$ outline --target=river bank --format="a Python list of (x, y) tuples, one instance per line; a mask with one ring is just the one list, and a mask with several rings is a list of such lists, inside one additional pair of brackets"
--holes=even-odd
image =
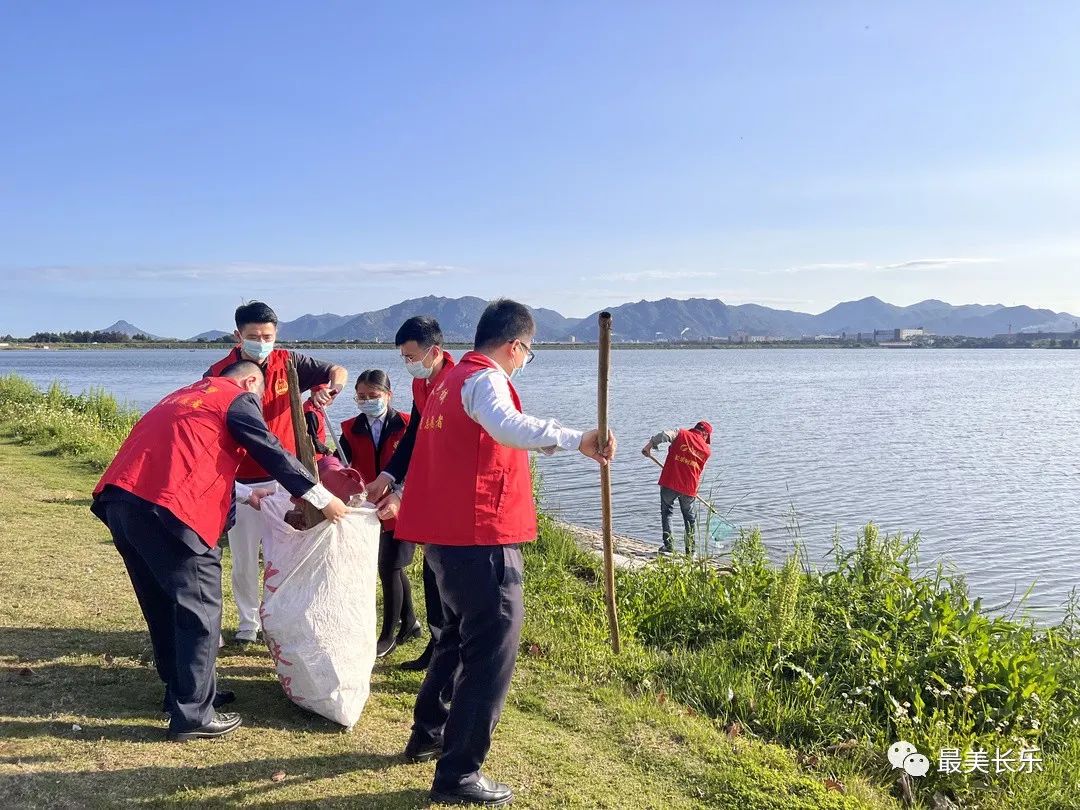
[[(917, 543), (866, 527), (854, 549), (837, 548), (830, 571), (808, 572), (798, 552), (779, 568), (769, 564), (757, 532), (743, 532), (726, 559), (730, 573), (686, 559), (633, 560), (616, 574), (624, 650), (616, 657), (609, 650), (597, 555), (581, 549), (582, 536), (542, 515), (539, 539), (526, 548), (526, 617), (520, 674), (510, 701), (525, 735), (519, 739), (509, 719), (499, 729), (507, 747), (492, 762), (503, 778), (540, 786), (522, 806), (896, 807), (906, 789), (918, 806), (1003, 808), (1070, 807), (1080, 792), (1080, 641), (1074, 612), (1052, 628), (985, 614), (958, 577), (915, 575), (912, 565)], [(105, 647), (79, 628), (124, 626), (123, 656), (138, 655), (139, 619), (102, 528), (85, 511), (87, 491), (133, 417), (103, 393), (87, 396), (39, 392), (22, 382), (3, 377), (0, 381), (0, 432), (34, 449), (0, 444), (6, 514), (18, 515), (1, 530), (5, 559), (40, 560), (40, 565), (5, 565), (15, 600), (0, 600), (0, 623), (11, 630), (3, 683), (19, 687), (0, 694), (0, 716), (23, 731), (3, 745), (42, 772), (31, 784), (47, 787), (59, 769), (64, 786), (73, 787), (83, 767), (63, 771), (63, 757), (74, 757), (89, 770), (116, 765), (126, 742), (149, 746), (156, 729), (122, 702), (134, 689), (149, 706), (155, 686), (132, 662), (118, 675), (101, 662)], [(273, 701), (273, 682), (263, 661), (242, 659), (232, 674), (256, 685), (274, 710), (265, 730), (282, 728), (262, 758), (232, 750), (193, 791), (191, 800), (252, 799), (276, 788), (265, 784), (268, 757), (287, 758), (298, 737), (314, 732)], [(884, 753), (896, 739), (907, 739), (937, 762), (937, 751), (1038, 750), (1041, 772), (932, 772), (917, 780), (898, 778)], [(344, 764), (354, 743), (334, 742), (326, 756), (298, 762), (304, 777), (281, 787), (284, 796), (342, 795), (358, 783), (373, 791), (374, 783)], [(412, 681), (390, 668), (376, 672), (374, 717), (405, 727)], [(587, 771), (562, 753), (588, 751), (609, 726), (634, 754), (586, 755)], [(159, 761), (139, 796), (176, 798), (176, 772)], [(366, 726), (360, 733), (382, 741), (363, 754), (385, 764), (391, 741)], [(671, 797), (635, 791), (665, 773)], [(538, 784), (529, 774), (530, 756), (553, 763)], [(96, 744), (68, 738), (70, 725), (94, 728)], [(415, 789), (403, 787), (393, 806), (417, 806)], [(550, 724), (573, 724), (574, 734), (550, 740)], [(669, 713), (700, 725), (678, 730), (662, 719)], [(634, 773), (617, 789), (597, 776)], [(66, 659), (70, 644), (79, 651), (76, 671)], [(95, 713), (71, 711), (89, 696)], [(567, 691), (544, 692), (538, 685), (551, 682)], [(50, 672), (46, 690), (32, 678)], [(124, 718), (117, 729), (109, 718), (115, 710)], [(260, 745), (258, 735), (243, 738), (246, 746)], [(245, 787), (226, 786), (230, 773)], [(687, 761), (672, 772), (671, 757)]]

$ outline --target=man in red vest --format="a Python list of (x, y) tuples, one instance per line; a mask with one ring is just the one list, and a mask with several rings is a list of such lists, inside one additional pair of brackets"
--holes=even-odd
[[(430, 393), (454, 366), (454, 357), (442, 348), (443, 336), (438, 320), (428, 316), (414, 316), (405, 321), (395, 335), (395, 344), (399, 349), (407, 371), (412, 378), (412, 393), (413, 405), (407, 430), (387, 466), (367, 488), (367, 498), (380, 506), (379, 517), (385, 521), (393, 520), (401, 507), (400, 488), (405, 479), (413, 452), (421, 416)], [(403, 669), (417, 671), (427, 669), (438, 639), (442, 622), (442, 605), (435, 577), (425, 557), (423, 569), (425, 608), (430, 634), (429, 641), (422, 654), (416, 659), (402, 664)]]
[[(439, 756), (430, 797), (434, 802), (496, 806), (512, 801), (511, 789), (480, 772), (506, 697), (517, 655), (523, 617), (521, 545), (537, 538), (536, 515), (527, 450), (576, 450), (604, 465), (615, 456), (614, 436), (600, 452), (598, 430), (582, 432), (524, 414), (512, 380), (531, 360), (535, 324), (527, 307), (507, 299), (489, 304), (477, 324), (474, 347), (430, 392), (422, 412), (397, 529), (398, 538), (425, 544), (425, 554), (437, 582), (445, 614), (442, 631), (415, 705), (413, 729), (405, 755), (416, 762)], [(460, 664), (449, 708), (440, 693)]]
[[(257, 362), (266, 377), (262, 406), (267, 426), (288, 452), (296, 454), (286, 370), (287, 359), (293, 358), (301, 391), (311, 390), (313, 405), (326, 408), (347, 382), (347, 370), (339, 365), (322, 362), (302, 354), (275, 347), (278, 319), (274, 311), (263, 302), (253, 301), (236, 309), (235, 316), (237, 346), (225, 357), (210, 367), (205, 376), (213, 376), (229, 365), (243, 359)], [(261, 570), (259, 560), (263, 523), (256, 511), (245, 498), (251, 488), (273, 492), (277, 487), (271, 476), (252, 456), (243, 460), (237, 475), (237, 511), (235, 524), (229, 532), (229, 547), (232, 558), (232, 584), (239, 620), (235, 641), (243, 643), (257, 642), (260, 631), (259, 607)]]
[(221, 622), (221, 551), (217, 544), (230, 516), (237, 470), (245, 458), (252, 457), (290, 492), (319, 508), (328, 519), (339, 520), (346, 512), (345, 505), (314, 480), (268, 429), (260, 408), (264, 384), (263, 373), (257, 364), (243, 360), (165, 397), (138, 421), (94, 490), (91, 511), (107, 525), (126, 567), (151, 636), (157, 670), (166, 687), (164, 705), (171, 718), (166, 738), (176, 741), (223, 736), (241, 725), (239, 714), (214, 712), (234, 696), (216, 690), (215, 666)]
[(696, 523), (696, 499), (704, 467), (712, 453), (710, 447), (712, 428), (708, 421), (699, 421), (691, 430), (679, 429), (663, 431), (655, 435), (642, 449), (642, 454), (648, 457), (663, 443), (671, 442), (659, 481), (661, 498), (661, 515), (663, 539), (659, 554), (672, 554), (674, 550), (671, 520), (675, 502), (679, 503), (683, 518), (686, 535), (685, 545), (687, 550), (691, 549)]

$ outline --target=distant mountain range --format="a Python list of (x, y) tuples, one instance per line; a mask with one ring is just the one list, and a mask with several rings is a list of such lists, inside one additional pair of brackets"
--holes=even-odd
[[(954, 305), (931, 299), (903, 308), (872, 297), (856, 301), (841, 303), (818, 315), (775, 309), (755, 304), (729, 305), (717, 299), (660, 300), (621, 304), (611, 309), (615, 339), (623, 341), (696, 340), (747, 335), (792, 338), (823, 335), (864, 334), (878, 330), (923, 327), (929, 334), (986, 338), (1010, 331), (1074, 331), (1080, 323), (1080, 316), (1023, 306), (1009, 307), (1001, 305)], [(436, 317), (448, 342), (472, 342), (475, 325), (487, 302), (477, 297), (448, 298), (431, 296), (408, 300), (384, 309), (351, 315), (309, 314), (279, 324), (279, 338), (285, 340), (392, 342), (397, 329), (406, 318), (420, 313)], [(594, 341), (597, 336), (597, 313), (575, 320), (548, 309), (533, 309), (538, 341)], [(156, 337), (123, 320), (105, 330)], [(210, 330), (190, 338), (209, 340), (227, 337), (232, 331)]]

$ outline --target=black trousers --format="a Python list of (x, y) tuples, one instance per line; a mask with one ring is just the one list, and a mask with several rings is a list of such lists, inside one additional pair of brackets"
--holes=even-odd
[[(444, 620), (444, 610), (437, 580), (428, 560), (427, 552), (425, 549), (422, 568), (422, 579), (424, 592), (425, 610), (432, 643), (437, 643)], [(431, 545), (424, 548), (430, 549)]]
[(105, 504), (107, 524), (126, 567), (151, 637), (157, 671), (166, 686), (165, 705), (171, 715), (170, 729), (178, 732), (190, 730), (209, 723), (214, 714), (213, 702), (216, 692), (215, 666), (220, 632), (222, 605), (220, 548), (198, 554), (172, 534), (152, 511), (122, 500)]
[[(443, 753), (435, 769), (434, 786), (436, 790), (474, 783), (490, 747), (492, 734), (504, 706), (516, 660), (523, 622), (522, 557), (519, 546), (447, 546), (427, 545), (424, 550), (442, 597), (444, 623), (414, 709), (414, 734), (433, 740), (443, 736)], [(449, 706), (444, 699), (443, 688), (453, 678), (454, 684)]]
[(412, 543), (396, 540), (392, 531), (383, 531), (380, 536), (378, 555), (378, 574), (382, 588), (383, 602), (383, 616), (379, 639), (383, 640), (391, 638), (398, 627), (403, 631), (410, 629), (416, 621), (413, 604), (411, 583), (403, 568), (411, 562), (414, 555), (416, 546)]

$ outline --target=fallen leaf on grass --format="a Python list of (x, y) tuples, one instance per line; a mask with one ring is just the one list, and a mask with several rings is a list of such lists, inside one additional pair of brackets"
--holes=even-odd
[(18, 672), (21, 677), (29, 678), (34, 677), (36, 674), (32, 668), (28, 667), (24, 667)]
[(543, 657), (543, 652), (539, 644), (535, 643), (530, 644), (528, 648), (528, 654), (532, 657)]
[(843, 783), (838, 780), (830, 778), (828, 778), (822, 781), (827, 791), (836, 792), (843, 794), (846, 794), (846, 789)]
[(660, 691), (657, 696), (658, 703), (662, 705), (666, 703), (667, 699), (666, 692)]
[(843, 741), (837, 744), (826, 747), (825, 751), (829, 753), (842, 753), (857, 748), (858, 742), (853, 739), (848, 739), (850, 740)]
[(737, 722), (733, 722), (726, 728), (726, 733), (729, 739), (734, 739), (740, 736), (742, 732), (742, 726)]
[(279, 782), (284, 781), (286, 777), (286, 773), (280, 770), (271, 775), (271, 781), (275, 782)]

